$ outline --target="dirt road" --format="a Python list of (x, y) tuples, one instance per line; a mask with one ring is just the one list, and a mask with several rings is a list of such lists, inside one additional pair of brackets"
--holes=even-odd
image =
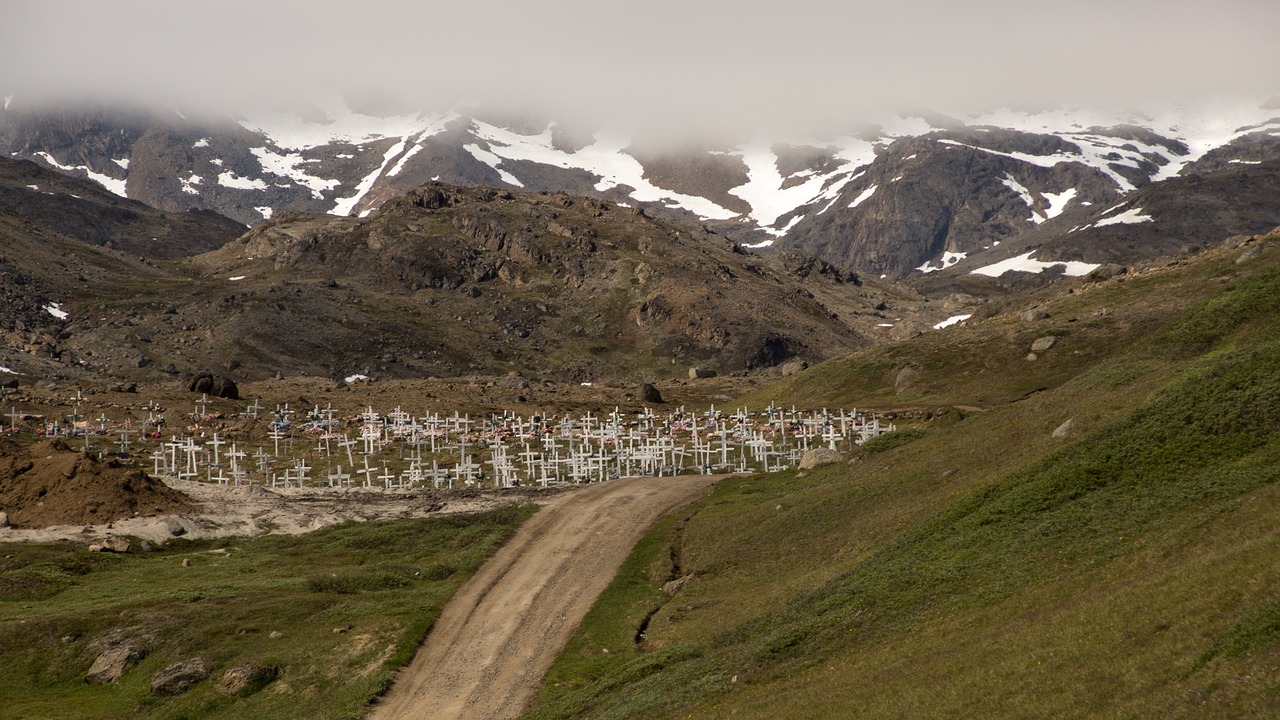
[(459, 718), (486, 720), (517, 717), (535, 697), (542, 677), (602, 590), (606, 587), (635, 543), (664, 515), (706, 492), (721, 476), (682, 476), (662, 478), (637, 478), (611, 481), (560, 496), (538, 512), (450, 601), (420, 651), (371, 714), (371, 720), (446, 719)]

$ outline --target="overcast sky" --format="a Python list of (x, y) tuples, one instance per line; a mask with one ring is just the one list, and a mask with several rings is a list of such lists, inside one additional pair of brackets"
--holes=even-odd
[(520, 109), (541, 106), (561, 115), (605, 108), (620, 113), (745, 122), (817, 123), (907, 106), (955, 109), (999, 103), (1136, 106), (1155, 101), (1194, 101), (1215, 95), (1269, 95), (1280, 92), (1275, 62), (1280, 3), (1275, 0), (1054, 0), (899, 0), (873, 3), (854, 0), (630, 0), (517, 0), (410, 2), (404, 0), (243, 2), (5, 0), (0, 6), (0, 93), (32, 94), (36, 88), (77, 96), (92, 93), (133, 95), (156, 100), (246, 103), (327, 86), (405, 101), (417, 108), (447, 106), (463, 98)]

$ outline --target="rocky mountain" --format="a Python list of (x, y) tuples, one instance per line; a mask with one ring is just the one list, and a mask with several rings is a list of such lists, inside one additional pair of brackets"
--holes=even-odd
[[(0, 212), (0, 283), (23, 311), (8, 318), (0, 365), (25, 374), (47, 377), (86, 375), (140, 380), (216, 369), (241, 380), (302, 373), (340, 379), (353, 375), (399, 377), (519, 374), (575, 382), (683, 377), (691, 366), (726, 372), (776, 373), (783, 364), (829, 358), (894, 334), (916, 332), (948, 313), (946, 303), (927, 303), (909, 291), (852, 275), (795, 250), (762, 257), (701, 226), (652, 218), (639, 208), (564, 194), (518, 192), (430, 183), (382, 204), (367, 218), (284, 212), (211, 252), (180, 258), (149, 257), (83, 242), (58, 228), (56, 211), (49, 223)], [(80, 199), (55, 193), (48, 198), (76, 209)]]
[(351, 110), (340, 98), (329, 98), (301, 111), (186, 115), (172, 108), (55, 110), (26, 104), (21, 97), (8, 99), (0, 117), (0, 152), (98, 182), (112, 191), (169, 211), (209, 208), (250, 226), (286, 211), (362, 216), (427, 181), (587, 196), (645, 209), (652, 217), (697, 221), (734, 241), (759, 248), (796, 247), (871, 277), (916, 278), (963, 255), (971, 258), (1007, 242), (1036, 234), (1041, 225), (1069, 211), (1108, 206), (1138, 189), (1165, 179), (1270, 160), (1280, 154), (1280, 108), (1263, 104), (1142, 115), (1055, 111), (896, 116), (804, 138), (727, 138), (683, 143), (605, 128), (582, 128), (549, 120), (502, 116), (474, 108), (386, 117)]

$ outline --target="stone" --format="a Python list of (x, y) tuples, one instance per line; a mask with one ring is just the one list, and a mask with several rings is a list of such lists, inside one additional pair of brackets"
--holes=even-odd
[(694, 379), (713, 378), (717, 376), (716, 371), (705, 367), (699, 366), (690, 368), (688, 374), (688, 379)]
[(1037, 354), (1042, 353), (1054, 347), (1057, 341), (1057, 336), (1044, 336), (1037, 339), (1031, 344), (1031, 352)]
[(210, 673), (207, 661), (198, 658), (173, 664), (156, 673), (152, 678), (150, 685), (151, 694), (159, 696), (172, 696), (184, 693), (191, 689), (194, 685), (209, 677)]
[(1074, 427), (1074, 419), (1068, 419), (1055, 429), (1051, 434), (1052, 438), (1057, 439), (1065, 437), (1073, 431)]
[(7, 527), (9, 524), (9, 520), (8, 516), (6, 512), (0, 512), (0, 527)]
[(173, 517), (168, 517), (164, 522), (166, 530), (170, 535), (176, 537), (186, 534), (187, 530), (177, 518)]
[(103, 551), (119, 553), (129, 553), (131, 546), (130, 541), (124, 538), (114, 537), (109, 537), (101, 543)]
[(801, 456), (799, 464), (799, 469), (805, 470), (814, 468), (820, 465), (828, 464), (842, 461), (844, 456), (838, 451), (827, 448), (814, 448), (804, 452)]
[(915, 368), (907, 366), (899, 370), (895, 377), (894, 383), (895, 389), (899, 393), (910, 387), (912, 383), (919, 375), (919, 371)]
[(143, 658), (143, 653), (134, 646), (125, 644), (110, 648), (99, 655), (89, 670), (84, 679), (86, 683), (95, 685), (113, 683), (121, 677), (129, 664)]
[(196, 374), (189, 385), (189, 391), (202, 393), (221, 398), (232, 399), (239, 399), (238, 387), (234, 381), (224, 376), (218, 375), (205, 371)]
[(1085, 278), (1091, 281), (1102, 281), (1127, 273), (1127, 268), (1121, 265), (1113, 263), (1107, 263), (1101, 265), (1089, 273)]
[(643, 401), (649, 403), (659, 404), (664, 402), (663, 398), (659, 390), (653, 385), (649, 383), (643, 383), (640, 394)]
[(780, 372), (782, 377), (789, 377), (800, 373), (808, 368), (808, 362), (801, 360), (795, 360), (786, 363), (780, 366)]
[(1235, 260), (1235, 264), (1240, 265), (1246, 264), (1260, 257), (1264, 251), (1264, 246), (1261, 244), (1254, 244), (1245, 248)]
[(1022, 313), (1021, 318), (1024, 322), (1031, 322), (1048, 318), (1049, 317), (1049, 313), (1042, 309), (1037, 307), (1038, 308), (1030, 308)]
[(283, 633), (279, 631), (271, 631), (268, 636), (271, 639), (279, 639), (284, 637)]
[(261, 688), (275, 679), (278, 674), (278, 668), (274, 666), (262, 666), (251, 663), (247, 663), (230, 668), (223, 673), (217, 684), (217, 689), (222, 692), (230, 694), (240, 693), (247, 690), (251, 692)]
[(1038, 355), (1035, 353), (1029, 353), (1024, 359), (1029, 362), (1033, 362), (1038, 359)]
[(662, 588), (663, 592), (670, 596), (674, 596), (684, 589), (688, 584), (694, 580), (695, 574), (687, 574), (679, 578), (670, 581), (664, 584)]

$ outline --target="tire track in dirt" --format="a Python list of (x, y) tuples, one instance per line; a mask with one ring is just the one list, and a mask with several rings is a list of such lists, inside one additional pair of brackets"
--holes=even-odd
[(388, 693), (373, 708), (369, 720), (452, 719), (493, 720), (518, 716), (535, 697), (545, 673), (635, 544), (659, 519), (705, 493), (721, 476), (683, 476), (659, 478), (630, 478), (599, 484), (557, 497), (535, 514), (451, 599), (410, 665), (400, 672)]

